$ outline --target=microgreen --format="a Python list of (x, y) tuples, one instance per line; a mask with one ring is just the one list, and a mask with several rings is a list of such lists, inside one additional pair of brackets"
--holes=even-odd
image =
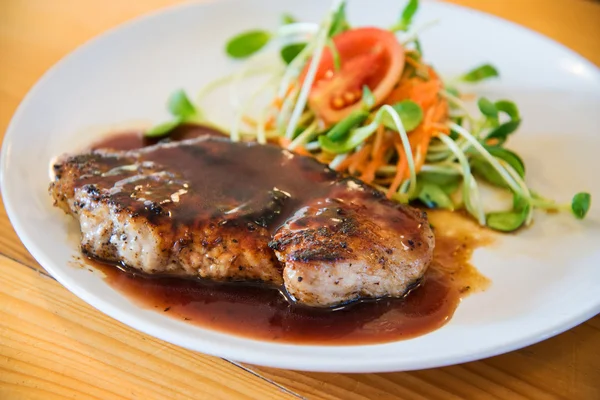
[(460, 172), (447, 173), (433, 172), (426, 171), (424, 172), (420, 172), (417, 176), (418, 182), (425, 182), (425, 181), (438, 186), (448, 194), (453, 193), (460, 183), (462, 179)]
[(363, 129), (371, 127), (367, 126), (362, 129), (356, 129), (349, 133), (347, 137), (342, 141), (338, 141), (336, 142), (327, 136), (319, 136), (318, 140), (322, 149), (331, 153), (338, 154), (347, 153), (357, 147), (372, 135), (375, 131), (376, 125), (374, 129)]
[(493, 139), (497, 145), (501, 145), (505, 143), (509, 135), (516, 131), (521, 123), (520, 119), (515, 120), (511, 120), (500, 125), (496, 127), (487, 134), (486, 139), (489, 143)]
[(297, 20), (295, 17), (288, 13), (284, 13), (281, 17), (281, 24), (283, 25), (287, 25), (292, 24), (297, 22)]
[(421, 43), (419, 39), (417, 39), (414, 41), (415, 49), (420, 57), (424, 56), (423, 55), (423, 53)]
[(290, 64), (300, 53), (306, 47), (306, 43), (294, 43), (283, 47), (280, 52), (281, 57), (286, 64)]
[(330, 30), (328, 36), (333, 37), (351, 28), (347, 20), (345, 7), (347, 3), (343, 2), (334, 14)]
[(376, 100), (372, 92), (368, 86), (364, 84), (363, 89), (362, 96), (362, 100), (363, 108), (367, 110), (369, 110), (373, 108), (376, 102)]
[(153, 127), (144, 133), (145, 136), (150, 137), (158, 137), (165, 136), (182, 123), (200, 120), (200, 113), (192, 103), (184, 91), (180, 89), (171, 94), (167, 102), (167, 108), (174, 118), (173, 120), (164, 122)]
[(478, 100), (478, 105), (479, 109), (482, 113), (485, 116), (493, 119), (497, 119), (498, 117), (498, 110), (495, 105), (495, 104), (491, 102), (491, 101), (484, 97), (483, 97)]
[(525, 223), (527, 216), (527, 208), (519, 211), (509, 211), (489, 213), (486, 217), (486, 222), (487, 226), (495, 230), (506, 232), (511, 232), (516, 230), (521, 227)]
[(412, 23), (412, 20), (418, 9), (419, 4), (418, 0), (409, 0), (407, 4), (401, 13), (399, 20), (391, 29), (393, 31), (407, 31)]
[[(423, 116), (423, 112), (420, 106), (412, 100), (404, 100), (392, 106), (399, 116), (406, 131), (410, 131), (414, 129), (422, 122)], [(385, 114), (382, 120), (383, 124), (389, 129), (396, 130), (396, 127), (391, 117), (387, 114)]]
[(173, 116), (178, 117), (182, 119), (187, 119), (196, 115), (197, 112), (196, 109), (189, 99), (184, 90), (180, 90), (182, 89), (176, 91), (169, 97), (167, 105), (168, 105), (168, 109)]
[(490, 64), (485, 64), (471, 70), (465, 74), (460, 77), (461, 81), (472, 83), (480, 82), (487, 79), (499, 76), (499, 72), (495, 67)]
[[(489, 162), (479, 155), (474, 155), (471, 160), (471, 166), (474, 173), (493, 185), (504, 188), (508, 188), (507, 182)], [(521, 178), (523, 178), (525, 174), (525, 167), (523, 161), (516, 153), (504, 148), (496, 146), (484, 146), (485, 150), (490, 154), (496, 158), (504, 161), (510, 165)]]
[(333, 60), (334, 66), (335, 71), (339, 71), (341, 68), (341, 59), (339, 53), (335, 44), (331, 38), (327, 41), (327, 46), (331, 52)]
[(454, 87), (448, 86), (446, 88), (445, 86), (445, 91), (452, 96), (458, 98), (460, 97), (460, 93), (458, 89)]
[(173, 120), (165, 122), (157, 125), (144, 132), (144, 136), (149, 137), (160, 137), (165, 136), (178, 126), (180, 125), (182, 121), (178, 119)]
[(227, 43), (226, 48), (226, 52), (230, 57), (240, 59), (245, 58), (261, 50), (271, 39), (272, 35), (270, 32), (263, 30), (251, 30), (239, 34), (230, 39)]
[(511, 101), (505, 100), (499, 100), (494, 103), (496, 109), (500, 112), (506, 113), (511, 120), (520, 120), (520, 114), (518, 109), (515, 103)]
[(367, 111), (359, 110), (351, 113), (345, 118), (332, 127), (327, 134), (326, 137), (332, 141), (338, 141), (344, 138), (350, 131), (352, 129), (361, 124), (368, 118), (369, 114)]
[(576, 218), (581, 219), (585, 218), (585, 217), (588, 212), (591, 205), (591, 195), (585, 192), (581, 192), (576, 194), (573, 198), (571, 204), (571, 209)]
[(423, 182), (420, 188), (418, 199), (429, 208), (439, 208), (451, 210), (454, 210), (454, 205), (451, 199), (445, 191), (437, 185), (427, 182)]
[(495, 157), (503, 160), (507, 162), (517, 173), (522, 179), (525, 175), (525, 166), (523, 160), (515, 153), (505, 148), (497, 146), (490, 146), (484, 145), (484, 147), (491, 155)]

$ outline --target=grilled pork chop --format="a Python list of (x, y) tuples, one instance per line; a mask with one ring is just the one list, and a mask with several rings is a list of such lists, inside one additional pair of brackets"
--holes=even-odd
[(69, 157), (54, 166), (55, 178), (49, 188), (56, 205), (80, 221), (82, 253), (97, 259), (119, 264), (149, 274), (207, 278), (217, 280), (260, 281), (283, 286), (293, 300), (309, 306), (327, 307), (362, 298), (403, 295), (423, 276), (432, 258), (434, 239), (425, 214), (387, 200), (376, 191), (356, 179), (343, 177), (312, 158), (296, 155), (274, 146), (232, 142), (211, 135), (200, 138), (160, 144), (133, 151), (94, 150), (88, 153)]

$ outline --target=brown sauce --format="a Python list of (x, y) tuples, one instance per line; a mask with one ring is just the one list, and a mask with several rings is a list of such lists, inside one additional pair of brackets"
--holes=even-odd
[[(455, 213), (434, 211), (428, 214), (436, 235), (434, 260), (419, 286), (402, 299), (382, 299), (351, 304), (331, 311), (291, 305), (278, 289), (266, 286), (237, 283), (217, 283), (204, 280), (142, 276), (111, 266), (89, 261), (104, 273), (109, 284), (141, 306), (201, 327), (250, 338), (285, 343), (341, 345), (381, 343), (412, 338), (438, 329), (450, 320), (462, 298), (472, 292), (484, 289), (489, 283), (469, 262), (474, 249), (489, 242), (489, 236), (472, 222)], [(140, 135), (133, 133), (118, 139), (111, 138), (95, 147), (140, 148)], [(326, 173), (313, 171), (317, 182), (328, 177)], [(283, 189), (287, 192), (300, 190), (292, 185)], [(291, 176), (283, 176), (282, 182), (291, 178), (298, 171), (291, 171)], [(231, 197), (237, 199), (237, 193), (228, 193)], [(257, 204), (265, 203), (265, 198), (260, 198)]]
[(120, 132), (106, 136), (91, 145), (90, 149), (99, 149), (132, 150), (156, 144), (163, 141), (177, 141), (196, 138), (205, 135), (213, 135), (219, 137), (225, 136), (222, 132), (206, 126), (187, 124), (179, 126), (172, 131), (167, 139), (161, 137), (149, 138), (144, 136), (142, 131), (136, 131)]

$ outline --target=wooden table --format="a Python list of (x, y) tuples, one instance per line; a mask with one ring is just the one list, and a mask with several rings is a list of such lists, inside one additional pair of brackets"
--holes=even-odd
[[(443, 368), (402, 373), (372, 374), (340, 374), (304, 373), (243, 365), (185, 350), (137, 332), (103, 315), (77, 298), (52, 279), (27, 252), (12, 229), (4, 209), (0, 207), (0, 384), (0, 399), (52, 399), (56, 398), (99, 399), (128, 398), (154, 399), (241, 398), (272, 399), (366, 399), (532, 398), (600, 399), (600, 315), (556, 337), (518, 351), (476, 362)], [(16, 107), (31, 86), (57, 60), (94, 35), (144, 12), (178, 2), (173, 0), (0, 0), (0, 132), (4, 132)], [(454, 0), (454, 2), (492, 13), (532, 28), (559, 41), (600, 65), (600, 3), (582, 0)]]

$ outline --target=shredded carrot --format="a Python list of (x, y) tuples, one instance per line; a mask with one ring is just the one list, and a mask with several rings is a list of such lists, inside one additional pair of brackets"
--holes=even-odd
[(272, 115), (270, 115), (265, 122), (265, 124), (264, 128), (267, 129), (271, 129), (275, 128), (275, 117)]
[(439, 134), (443, 134), (447, 135), (450, 133), (450, 129), (447, 125), (440, 123), (435, 122), (431, 124), (431, 128), (435, 131), (432, 134), (432, 136), (439, 136)]
[[(283, 98), (282, 98), (278, 96), (273, 99), (271, 105), (278, 110), (282, 109), (283, 103)], [(292, 82), (294, 83), (290, 83), (285, 93), (284, 98), (288, 97), (296, 86), (296, 83)]]
[(434, 122), (440, 122), (445, 121), (448, 119), (449, 109), (448, 101), (445, 99), (441, 99), (439, 103), (435, 113), (434, 114)]
[(375, 181), (376, 172), (380, 167), (384, 165), (386, 161), (385, 156), (393, 141), (386, 133), (382, 128), (383, 133), (381, 136), (382, 138), (378, 144), (377, 140), (378, 138), (376, 135), (375, 142), (371, 155), (371, 159), (362, 172), (360, 179), (368, 183)]
[[(249, 126), (255, 129), (258, 127), (258, 122), (253, 118), (247, 115), (243, 115), (242, 117), (242, 121)], [(271, 115), (264, 123), (264, 128), (267, 129), (273, 129), (275, 125), (275, 120), (273, 116)]]
[(408, 166), (407, 158), (404, 153), (404, 147), (399, 143), (395, 141), (396, 150), (398, 154), (398, 160), (396, 174), (393, 181), (388, 189), (386, 193), (386, 198), (391, 198), (397, 191), (401, 184), (404, 179), (406, 170)]
[(294, 149), (293, 148), (293, 152), (297, 153), (298, 154), (307, 156), (311, 156), (311, 153), (303, 146), (299, 146)]
[(419, 62), (415, 60), (411, 57), (405, 57), (405, 62), (410, 65), (417, 69), (421, 68), (422, 66)]
[(379, 125), (376, 132), (375, 136), (374, 145), (372, 151), (372, 157), (376, 157), (375, 156), (378, 152), (383, 140), (384, 132), (384, 125)]
[(349, 167), (348, 170), (351, 174), (355, 174), (356, 172), (360, 172), (363, 170), (371, 152), (372, 144), (365, 144), (362, 149), (357, 152), (357, 156)]
[(324, 164), (329, 164), (331, 161), (331, 157), (327, 153), (323, 153), (323, 152), (316, 156), (316, 159), (320, 162)]
[(246, 115), (243, 115), (242, 117), (242, 121), (248, 125), (254, 128), (256, 128), (258, 125), (257, 121), (251, 117)]
[(443, 86), (440, 80), (435, 79), (431, 79), (428, 81), (423, 81), (418, 78), (408, 78), (398, 86), (392, 90), (384, 102), (387, 104), (393, 104), (405, 100), (411, 100), (418, 104), (423, 109), (427, 109), (433, 105), (438, 97), (439, 93)]
[(391, 177), (381, 178), (376, 181), (380, 184), (391, 184), (393, 181), (394, 177), (392, 175)]
[(400, 101), (405, 100), (409, 98), (414, 84), (418, 81), (414, 78), (408, 78), (407, 80), (401, 81), (399, 85), (391, 91), (387, 98), (384, 101), (385, 104), (394, 104)]
[(341, 172), (347, 169), (352, 163), (357, 156), (358, 153), (353, 153), (345, 158), (343, 161), (338, 164), (338, 166), (334, 168), (336, 171)]
[(431, 131), (427, 131), (430, 133), (424, 133), (421, 142), (416, 148), (415, 165), (415, 169), (417, 173), (419, 173), (425, 162), (428, 150), (429, 144), (431, 140)]
[(279, 97), (275, 97), (272, 102), (271, 105), (278, 110), (280, 110), (283, 104), (283, 99)]

